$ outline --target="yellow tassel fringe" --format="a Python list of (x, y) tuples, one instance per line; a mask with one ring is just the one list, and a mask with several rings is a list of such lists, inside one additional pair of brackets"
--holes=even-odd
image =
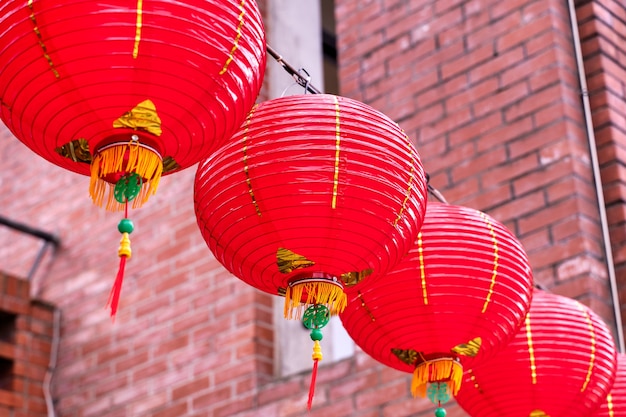
[(411, 386), (411, 392), (414, 397), (420, 396), (425, 398), (427, 382), (447, 382), (453, 395), (457, 394), (461, 385), (463, 374), (463, 368), (460, 363), (450, 358), (437, 358), (439, 359), (428, 360), (417, 365), (414, 371)]
[[(106, 198), (106, 209), (112, 211), (123, 211), (125, 204), (117, 201), (114, 196), (115, 185), (103, 180), (107, 175), (118, 173), (136, 173), (144, 180), (140, 192), (132, 202), (132, 208), (141, 207), (150, 197), (156, 193), (163, 169), (162, 159), (159, 155), (150, 149), (136, 144), (120, 144), (100, 151), (94, 157), (91, 166), (91, 178), (89, 192), (95, 204), (103, 207)], [(124, 167), (124, 159), (127, 154), (128, 160)]]
[[(288, 319), (300, 319), (304, 311), (309, 306), (313, 304), (322, 304), (328, 307), (331, 315), (336, 315), (343, 312), (347, 304), (347, 297), (342, 287), (336, 284), (317, 281), (307, 281), (287, 286), (285, 297), (284, 312), (284, 317)], [(306, 300), (302, 303), (302, 297), (306, 292)]]

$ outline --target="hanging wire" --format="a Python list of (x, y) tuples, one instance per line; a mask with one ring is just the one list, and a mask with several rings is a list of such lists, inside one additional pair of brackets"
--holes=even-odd
[[(305, 89), (305, 93), (308, 92), (312, 94), (322, 94), (321, 91), (311, 84), (311, 76), (303, 67), (297, 70), (282, 58), (283, 57), (268, 44), (266, 44), (266, 49), (270, 56), (272, 56), (285, 70), (289, 74), (295, 79), (296, 83)], [(442, 194), (429, 183), (430, 176), (426, 173), (428, 192), (441, 203), (449, 204), (448, 203)], [(285, 93), (291, 86), (288, 86), (283, 92), (283, 96)]]
[[(267, 51), (283, 68), (289, 74), (295, 79), (296, 83), (304, 87), (306, 92), (313, 94), (322, 94), (322, 92), (310, 83), (311, 78), (309, 74), (303, 69), (297, 70), (287, 62), (283, 60), (282, 56), (275, 51), (268, 43), (266, 46)], [(301, 74), (301, 72), (305, 72), (306, 77)]]

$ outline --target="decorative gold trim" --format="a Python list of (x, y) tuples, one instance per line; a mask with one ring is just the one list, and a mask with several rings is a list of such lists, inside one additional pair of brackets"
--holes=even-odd
[(411, 157), (411, 169), (410, 169), (408, 185), (402, 205), (397, 217), (394, 221), (393, 225), (396, 227), (402, 216), (406, 208), (409, 199), (411, 195), (412, 188), (415, 175), (415, 168), (414, 170), (415, 162), (415, 156), (411, 145), (411, 141), (404, 131), (402, 131), (404, 135), (407, 142), (407, 148)]
[(408, 365), (415, 365), (418, 359), (419, 354), (420, 353), (413, 349), (405, 349), (391, 348), (391, 351), (399, 360)]
[(580, 392), (584, 392), (587, 388), (593, 371), (595, 361), (596, 347), (596, 340), (594, 328), (593, 323), (587, 309), (577, 302), (577, 305), (581, 312), (584, 314), (590, 335), (591, 342), (590, 351), (591, 349), (589, 365), (586, 377), (583, 385)]
[(542, 410), (533, 410), (529, 415), (529, 417), (550, 417), (549, 415)]
[(340, 153), (341, 132), (340, 125), (340, 108), (337, 96), (333, 96), (335, 108), (335, 121), (336, 125), (335, 134), (335, 162), (333, 182), (333, 193), (331, 206), (334, 210), (336, 207), (338, 188)]
[(532, 337), (530, 317), (530, 312), (528, 312), (525, 319), (525, 324), (527, 340), (528, 349), (530, 362), (531, 376), (533, 385), (537, 384), (537, 375), (536, 368), (534, 351)]
[(223, 75), (227, 70), (229, 65), (233, 61), (235, 52), (238, 48), (238, 44), (240, 39), (242, 35), (242, 29), (244, 22), (245, 9), (244, 8), (245, 4), (245, 0), (242, 0), (240, 4), (239, 3), (240, 13), (238, 17), (239, 23), (237, 29), (237, 33), (235, 37), (233, 45), (229, 54), (229, 56), (219, 74), (219, 75)]
[(71, 141), (60, 147), (55, 148), (55, 152), (56, 152), (62, 156), (70, 159), (75, 162), (86, 163), (91, 163), (92, 159), (92, 156), (89, 150), (89, 143), (83, 138)]
[(134, 44), (133, 49), (133, 58), (136, 59), (138, 55), (139, 45), (141, 40), (142, 20), (142, 6), (143, 0), (137, 0), (137, 9), (136, 28)]
[(256, 109), (259, 105), (255, 105), (249, 113), (247, 117), (242, 139), (243, 145), (243, 157), (244, 173), (246, 177), (246, 183), (248, 187), (248, 192), (251, 198), (258, 216), (261, 217), (261, 212), (254, 193), (251, 182), (251, 178), (249, 173), (248, 160), (248, 133), (251, 120)]
[(156, 136), (161, 136), (162, 132), (161, 121), (156, 110), (156, 107), (152, 101), (148, 99), (146, 99), (129, 111), (125, 113), (113, 122), (113, 128), (129, 128), (144, 131), (152, 134)]
[(611, 394), (610, 392), (607, 396), (607, 406), (609, 413), (609, 417), (614, 417), (614, 407)]
[(487, 296), (484, 304), (482, 309), (482, 313), (485, 313), (490, 302), (492, 296), (498, 273), (499, 250), (498, 245), (497, 237), (492, 223), (489, 219), (486, 214), (481, 212), (481, 215), (487, 225), (488, 229), (489, 229), (493, 244), (494, 257), (492, 274), (491, 281)]
[(33, 0), (28, 0), (27, 6), (30, 10), (30, 14), (29, 16), (34, 26), (33, 29), (38, 39), (38, 42), (43, 52), (43, 56), (47, 61), (49, 65), (51, 70), (56, 78), (61, 78), (57, 70), (54, 65), (52, 60), (49, 54), (46, 46), (43, 41), (43, 38), (39, 29), (37, 21), (35, 15), (34, 11)]
[(368, 276), (372, 274), (373, 270), (371, 267), (362, 271), (357, 271), (349, 272), (342, 274), (340, 278), (344, 282), (345, 286), (350, 287), (355, 285), (359, 283)]
[(451, 351), (460, 355), (471, 357), (475, 357), (478, 353), (480, 349), (482, 342), (481, 337), (477, 337), (472, 339), (466, 343), (462, 343), (452, 348)]
[(294, 270), (306, 268), (310, 267), (315, 265), (315, 262), (309, 260), (305, 257), (294, 252), (288, 249), (282, 247), (277, 249), (276, 256), (277, 264), (278, 268), (281, 273), (286, 274), (293, 272)]
[(165, 156), (163, 159), (163, 174), (180, 169), (180, 165), (176, 162), (174, 158), (170, 156)]

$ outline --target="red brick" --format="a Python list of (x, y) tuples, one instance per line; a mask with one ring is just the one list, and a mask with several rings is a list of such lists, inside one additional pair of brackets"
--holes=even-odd
[(198, 378), (181, 386), (175, 387), (172, 390), (172, 399), (175, 401), (189, 397), (199, 393), (208, 389), (210, 385), (208, 377), (201, 377), (203, 378)]
[(199, 410), (210, 407), (214, 409), (217, 404), (228, 401), (232, 395), (232, 391), (230, 386), (224, 386), (220, 388), (214, 388), (208, 393), (198, 396), (193, 400), (192, 405), (194, 410)]

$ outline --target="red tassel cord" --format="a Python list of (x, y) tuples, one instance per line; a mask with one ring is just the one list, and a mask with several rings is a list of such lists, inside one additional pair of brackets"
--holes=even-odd
[(318, 365), (319, 360), (318, 359), (314, 359), (313, 369), (312, 372), (308, 399), (307, 406), (307, 410), (311, 411), (315, 388)]
[(314, 343), (312, 358), (314, 362), (312, 371), (311, 380), (307, 405), (307, 410), (311, 411), (315, 388), (318, 366), (318, 364), (323, 358), (320, 342), (323, 336), (321, 330), (317, 329), (312, 329), (310, 336)]
[(126, 202), (125, 218), (120, 221), (117, 228), (122, 235), (118, 252), (120, 258), (120, 262), (117, 275), (109, 296), (107, 306), (110, 306), (112, 319), (114, 319), (117, 312), (124, 275), (125, 267), (127, 258), (130, 258), (132, 254), (129, 235), (133, 232), (134, 226), (131, 220), (126, 217), (128, 212), (128, 202)]
[(125, 265), (126, 263), (126, 256), (120, 256), (120, 262), (119, 269), (108, 299), (107, 306), (110, 306), (111, 312), (111, 316), (114, 320), (118, 307), (120, 294), (123, 281)]
[(328, 324), (330, 317), (329, 309), (324, 305), (320, 304), (316, 304), (308, 307), (304, 312), (302, 320), (305, 327), (311, 330), (310, 337), (314, 342), (312, 358), (314, 362), (311, 378), (311, 380), (307, 405), (307, 410), (311, 411), (315, 388), (318, 366), (318, 362), (322, 360), (323, 358), (320, 342), (322, 340), (323, 336), (321, 328)]

